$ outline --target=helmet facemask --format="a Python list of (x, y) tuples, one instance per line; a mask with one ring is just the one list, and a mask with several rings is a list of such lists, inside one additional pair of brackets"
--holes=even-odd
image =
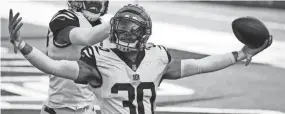
[(90, 21), (95, 21), (97, 20), (107, 12), (108, 5), (108, 1), (81, 1), (73, 0), (69, 0), (68, 4), (71, 9), (76, 9), (76, 11), (81, 11), (82, 13), (85, 17), (86, 18)]
[[(126, 12), (120, 12), (115, 15), (111, 20), (111, 42), (116, 44), (117, 49), (124, 52), (137, 51), (142, 51), (145, 47), (145, 45), (148, 39), (151, 34), (151, 23), (150, 18), (142, 17), (145, 16), (139, 13), (133, 12), (129, 10), (124, 11)], [(138, 9), (139, 12), (142, 9)], [(137, 8), (139, 7), (133, 6)]]

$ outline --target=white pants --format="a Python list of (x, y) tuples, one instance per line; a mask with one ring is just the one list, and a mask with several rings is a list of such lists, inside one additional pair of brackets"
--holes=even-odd
[(68, 108), (50, 108), (44, 105), (43, 106), (41, 110), (41, 113), (39, 114), (96, 114), (96, 110), (92, 107), (94, 106), (87, 106), (86, 108), (75, 110)]

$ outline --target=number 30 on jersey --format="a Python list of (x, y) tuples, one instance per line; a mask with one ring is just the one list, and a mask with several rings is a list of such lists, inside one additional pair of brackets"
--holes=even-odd
[[(118, 94), (118, 91), (128, 91), (128, 101), (122, 101), (123, 107), (129, 107), (130, 113), (131, 114), (137, 114), (136, 112), (136, 108), (134, 104), (133, 103), (136, 97), (137, 97), (138, 110), (138, 114), (145, 114), (143, 100), (144, 94), (143, 90), (146, 89), (150, 89), (152, 94), (151, 98), (150, 99), (151, 110), (152, 114), (154, 113), (154, 107), (153, 109), (154, 102), (156, 97), (155, 86), (153, 82), (141, 82), (137, 87), (136, 92), (135, 89), (130, 83), (116, 83), (111, 89), (111, 93), (116, 94)], [(136, 96), (135, 95), (135, 91), (137, 94), (137, 96)]]

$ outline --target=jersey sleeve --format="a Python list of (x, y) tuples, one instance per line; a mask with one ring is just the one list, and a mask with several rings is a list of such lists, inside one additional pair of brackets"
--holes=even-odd
[[(162, 56), (161, 57), (166, 59), (168, 60), (164, 62), (167, 64), (169, 64), (171, 60), (172, 59), (170, 54), (167, 49), (168, 48), (163, 47), (165, 46), (160, 45), (156, 45), (160, 51)], [(161, 83), (164, 79), (164, 76), (162, 76), (159, 81), (158, 85), (159, 87)], [(164, 72), (166, 72), (167, 67), (166, 66)]]
[[(68, 10), (60, 10), (54, 15), (49, 24), (50, 31), (53, 33), (54, 39), (54, 45), (58, 47), (67, 47), (65, 46), (70, 45), (70, 42), (64, 42), (64, 40), (60, 38), (69, 37), (69, 33), (71, 29), (75, 27), (80, 27), (78, 17), (72, 11)], [(58, 34), (61, 33), (60, 35)], [(60, 39), (60, 43), (59, 41)]]
[(91, 46), (88, 46), (84, 47), (81, 51), (81, 55), (80, 60), (93, 67), (96, 67), (96, 60), (94, 52), (95, 51), (93, 47)]
[[(92, 68), (93, 69), (92, 71), (92, 75), (91, 75), (92, 77), (87, 80), (92, 80), (92, 81), (88, 83), (94, 88), (97, 88), (101, 86), (102, 84), (102, 76), (97, 66), (96, 60), (94, 52), (95, 51), (95, 47), (93, 46), (87, 46), (85, 47), (81, 50), (81, 56), (79, 60), (85, 63), (86, 65), (87, 63), (87, 66)], [(75, 83), (83, 83), (80, 81), (75, 81)], [(84, 81), (83, 82), (84, 84)]]
[(168, 63), (170, 62), (172, 58), (170, 54), (167, 49), (166, 47), (165, 49), (165, 47), (161, 45), (156, 45), (163, 51), (165, 51), (162, 53), (165, 53), (167, 57)]

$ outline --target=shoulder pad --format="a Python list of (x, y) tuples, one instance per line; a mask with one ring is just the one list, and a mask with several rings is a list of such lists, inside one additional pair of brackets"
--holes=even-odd
[(159, 54), (159, 56), (167, 59), (168, 60), (168, 64), (171, 60), (171, 56), (168, 51), (167, 48), (163, 47), (165, 46), (159, 45), (153, 45), (153, 47), (150, 47), (149, 50), (151, 50), (155, 51), (156, 54)]
[(110, 49), (109, 48), (105, 48), (101, 46), (93, 46), (95, 49), (96, 53), (100, 55), (100, 53), (106, 52), (110, 52)]
[(69, 26), (74, 26), (79, 27), (79, 22), (78, 18), (74, 12), (70, 10), (61, 10), (59, 11), (54, 15), (49, 24), (50, 29), (52, 32), (56, 32), (57, 30), (57, 32), (62, 29)]

